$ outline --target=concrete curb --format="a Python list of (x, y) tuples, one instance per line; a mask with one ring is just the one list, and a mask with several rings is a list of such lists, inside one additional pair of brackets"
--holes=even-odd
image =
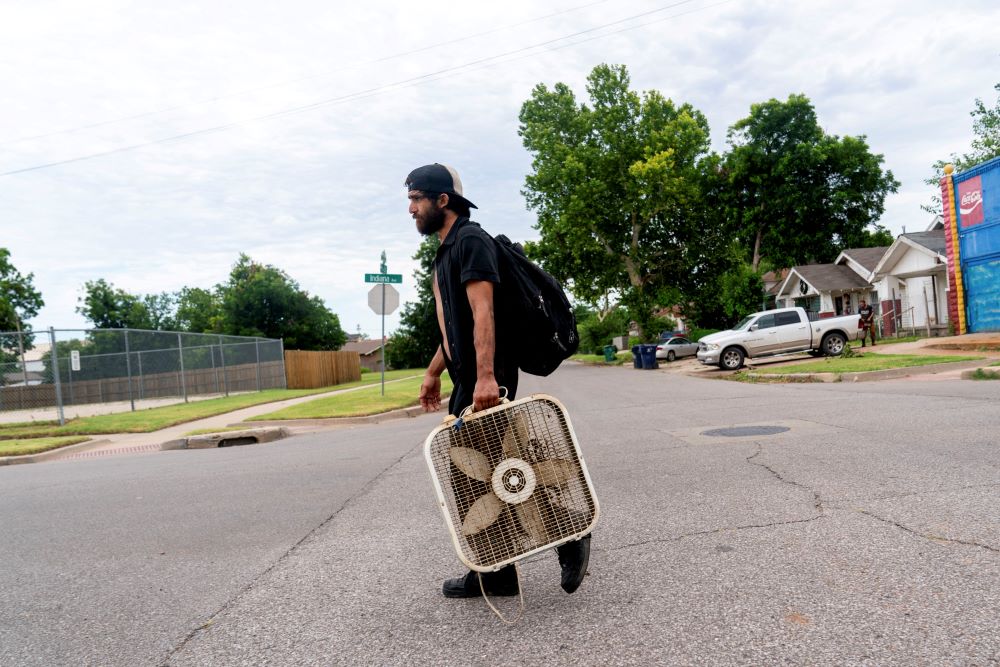
[(83, 442), (29, 455), (13, 456), (0, 457), (0, 465), (12, 465), (26, 463), (36, 463), (59, 458), (68, 454), (79, 453), (98, 448), (111, 442), (109, 439), (97, 439)]
[[(251, 428), (235, 431), (223, 431), (193, 436), (161, 444), (161, 450), (168, 448), (175, 449), (202, 449), (251, 444), (258, 444), (276, 441), (287, 437), (292, 433), (286, 428), (282, 427), (274, 428), (263, 427), (259, 428)], [(176, 445), (183, 442), (183, 446)]]
[(285, 426), (290, 427), (303, 426), (308, 427), (365, 424), (377, 424), (388, 420), (404, 418), (414, 418), (424, 413), (422, 406), (414, 406), (400, 409), (374, 415), (354, 417), (308, 419), (275, 420), (242, 422), (231, 426), (239, 426), (249, 424), (265, 426)]

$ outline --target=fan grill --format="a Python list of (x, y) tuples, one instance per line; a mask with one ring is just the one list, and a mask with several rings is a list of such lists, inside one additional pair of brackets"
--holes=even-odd
[(464, 419), (456, 429), (455, 422), (441, 426), (427, 440), (427, 459), (443, 498), (446, 516), (463, 560), (478, 570), (494, 569), (534, 551), (590, 531), (596, 517), (596, 501), (570, 425), (561, 406), (549, 397), (532, 396)]

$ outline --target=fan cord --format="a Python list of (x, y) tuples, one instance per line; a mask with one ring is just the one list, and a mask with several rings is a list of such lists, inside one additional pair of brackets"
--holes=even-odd
[(477, 572), (477, 576), (483, 596), (491, 610), (496, 614), (501, 621), (507, 625), (515, 625), (523, 616), (525, 608), (524, 601), (523, 590), (519, 565), (515, 561), (514, 565), (517, 581), (520, 608), (516, 617), (511, 620), (507, 619), (494, 605), (490, 600), (485, 590), (482, 574)]

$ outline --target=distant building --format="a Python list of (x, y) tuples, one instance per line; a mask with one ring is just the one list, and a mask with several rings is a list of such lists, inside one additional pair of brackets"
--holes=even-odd
[(358, 353), (360, 357), (360, 362), (362, 367), (372, 371), (381, 371), (383, 340), (356, 340), (345, 343), (341, 350), (344, 351), (353, 351)]

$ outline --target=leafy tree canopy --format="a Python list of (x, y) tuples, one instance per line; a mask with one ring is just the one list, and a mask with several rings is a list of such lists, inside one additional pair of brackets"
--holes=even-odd
[[(969, 152), (961, 155), (953, 153), (948, 160), (939, 160), (932, 165), (932, 176), (925, 181), (929, 185), (937, 187), (944, 174), (944, 167), (950, 163), (960, 172), (993, 158), (1000, 156), (1000, 94), (992, 107), (987, 107), (981, 98), (976, 98), (971, 112), (973, 136)], [(936, 189), (936, 193), (932, 198), (932, 205), (921, 207), (930, 213), (941, 214), (941, 199)], [(1000, 93), (1000, 83), (997, 83), (993, 88)]]
[(185, 287), (175, 294), (136, 295), (125, 291), (102, 279), (87, 282), (77, 310), (98, 328), (118, 329), (179, 330), (187, 332), (283, 338), (286, 348), (311, 350), (338, 349), (347, 340), (337, 315), (331, 312), (319, 298), (310, 295), (282, 270), (256, 262), (242, 253), (232, 269), (228, 281), (211, 289)]
[(76, 311), (92, 322), (95, 328), (128, 328), (154, 330), (169, 330), (175, 328), (175, 321), (172, 316), (173, 298), (168, 292), (156, 295), (134, 295), (102, 279), (84, 283), (84, 293), (78, 300)]
[(176, 308), (175, 317), (178, 328), (183, 331), (198, 333), (221, 333), (221, 306), (218, 294), (206, 289), (194, 287), (184, 287), (176, 295)]
[(0, 247), (0, 331), (15, 331), (19, 329), (25, 330), (29, 327), (23, 322), (36, 316), (39, 310), (44, 304), (41, 294), (33, 285), (34, 273), (22, 275), (10, 261), (10, 252), (5, 248)]
[(809, 261), (830, 262), (842, 249), (861, 246), (870, 239), (867, 231), (883, 214), (886, 195), (897, 191), (899, 184), (890, 171), (882, 169), (883, 156), (871, 153), (864, 137), (827, 135), (819, 125), (813, 106), (804, 95), (791, 95), (785, 103), (775, 99), (752, 105), (750, 115), (734, 124), (728, 131), (729, 152), (724, 156), (723, 171), (728, 186), (723, 193), (729, 221), (737, 237), (752, 252), (751, 267), (756, 272), (763, 261), (775, 267), (791, 266)]
[(639, 94), (629, 89), (629, 77), (624, 66), (599, 65), (589, 74), (587, 86), (591, 104), (579, 104), (569, 86), (559, 82), (551, 89), (540, 83), (521, 108), (519, 133), (533, 160), (523, 193), (530, 209), (536, 211), (541, 240), (526, 247), (554, 276), (568, 283), (574, 296), (592, 304), (610, 292), (617, 293), (643, 331), (650, 327), (653, 307), (697, 272), (699, 236), (705, 221), (696, 214), (700, 201), (700, 160), (708, 154), (709, 127), (703, 114), (687, 104), (677, 105), (654, 90)]
[[(30, 331), (31, 327), (25, 321), (36, 316), (39, 310), (44, 304), (41, 294), (33, 285), (34, 274), (30, 273), (26, 275), (21, 274), (10, 261), (10, 252), (5, 248), (0, 247), (0, 331)], [(0, 337), (0, 362), (12, 360), (20, 347), (16, 336)], [(33, 335), (21, 336), (21, 344), (26, 349), (31, 349), (33, 345)]]
[(331, 350), (340, 348), (346, 340), (346, 335), (341, 327), (338, 316), (330, 311), (319, 297), (311, 296), (283, 271), (273, 266), (260, 264), (242, 253), (231, 271), (228, 282), (219, 286), (221, 327), (224, 333), (236, 335), (284, 338), (286, 349)]

